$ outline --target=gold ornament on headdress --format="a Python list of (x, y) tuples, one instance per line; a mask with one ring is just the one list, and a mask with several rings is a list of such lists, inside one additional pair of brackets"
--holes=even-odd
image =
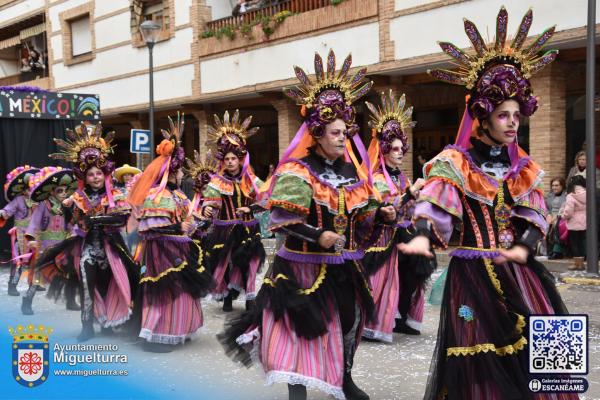
[(77, 165), (85, 160), (79, 159), (82, 151), (93, 148), (99, 151), (101, 160), (105, 163), (108, 159), (109, 155), (113, 154), (113, 146), (111, 145), (115, 132), (111, 130), (102, 138), (102, 126), (100, 122), (96, 125), (88, 124), (82, 124), (77, 126), (74, 130), (68, 129), (66, 131), (67, 141), (55, 138), (54, 140), (61, 152), (50, 154), (50, 158), (64, 160)]
[(194, 150), (194, 155), (193, 160), (186, 158), (187, 168), (183, 168), (184, 172), (190, 177), (195, 180), (198, 176), (204, 173), (216, 174), (219, 170), (219, 165), (217, 160), (213, 156), (211, 150), (208, 150), (203, 161), (198, 150)]
[(169, 127), (169, 131), (162, 129), (161, 130), (164, 139), (171, 140), (176, 148), (181, 145), (181, 138), (184, 131), (185, 119), (184, 120), (185, 114), (178, 111), (177, 114), (177, 119), (175, 123), (172, 118), (168, 116)]
[(544, 46), (554, 34), (556, 26), (552, 26), (543, 32), (528, 46), (524, 47), (532, 22), (533, 14), (531, 9), (525, 14), (510, 45), (506, 43), (507, 36), (508, 16), (506, 9), (502, 7), (497, 16), (495, 41), (486, 45), (475, 24), (467, 19), (463, 19), (465, 31), (477, 54), (468, 55), (456, 46), (448, 42), (438, 42), (443, 51), (454, 59), (458, 67), (457, 71), (442, 69), (431, 70), (427, 72), (438, 80), (454, 84), (463, 85), (470, 89), (474, 87), (484, 72), (491, 66), (501, 64), (511, 64), (520, 71), (524, 78), (528, 79), (553, 61), (558, 54), (558, 50), (549, 50), (539, 57), (538, 54)]
[[(230, 121), (230, 116), (228, 111), (225, 111), (222, 122), (218, 115), (214, 114), (215, 125), (208, 127), (209, 144), (217, 144), (224, 136), (232, 145), (245, 147), (247, 139), (257, 133), (259, 126), (248, 130), (248, 128), (252, 120), (252, 115), (240, 122), (240, 115), (239, 110), (236, 109), (232, 118)], [(243, 143), (238, 143), (240, 139)]]
[(382, 131), (386, 123), (390, 121), (395, 120), (399, 123), (403, 131), (408, 128), (413, 128), (416, 124), (416, 122), (412, 120), (413, 107), (412, 106), (405, 109), (406, 101), (405, 94), (402, 94), (399, 100), (397, 102), (393, 90), (390, 89), (388, 93), (382, 92), (380, 96), (381, 100), (381, 108), (368, 102), (365, 102), (371, 113), (371, 119), (369, 123), (369, 126), (374, 129), (375, 133)]
[(346, 57), (338, 74), (336, 76), (336, 59), (334, 51), (330, 49), (327, 59), (327, 68), (326, 73), (323, 67), (323, 60), (319, 54), (315, 52), (314, 62), (316, 82), (312, 82), (304, 70), (298, 66), (294, 66), (294, 70), (297, 78), (301, 84), (295, 88), (284, 89), (284, 93), (298, 104), (310, 109), (316, 102), (320, 94), (326, 90), (334, 90), (338, 91), (343, 95), (345, 103), (349, 105), (367, 93), (373, 85), (372, 81), (364, 82), (363, 80), (366, 74), (367, 68), (360, 69), (351, 79), (348, 75), (352, 62), (352, 55), (350, 54)]

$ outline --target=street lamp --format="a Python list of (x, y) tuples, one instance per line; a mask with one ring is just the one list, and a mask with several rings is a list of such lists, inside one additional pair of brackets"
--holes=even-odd
[(155, 22), (150, 20), (147, 20), (142, 23), (139, 28), (143, 38), (149, 50), (149, 119), (150, 141), (150, 160), (152, 159), (154, 152), (154, 100), (153, 77), (153, 48), (158, 39), (161, 30), (161, 26)]

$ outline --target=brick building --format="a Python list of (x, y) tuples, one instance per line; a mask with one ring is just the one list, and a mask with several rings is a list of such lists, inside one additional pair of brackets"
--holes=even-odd
[[(186, 151), (205, 146), (206, 125), (211, 122), (211, 114), (238, 107), (244, 115), (251, 114), (262, 132), (250, 140), (250, 150), (258, 175), (265, 176), (269, 163), (275, 163), (300, 125), (298, 108), (281, 94), (282, 88), (296, 83), (291, 65), (299, 65), (311, 71), (314, 51), (324, 54), (332, 47), (340, 58), (352, 52), (354, 67), (367, 66), (375, 87), (368, 99), (376, 102), (376, 92), (390, 88), (406, 93), (418, 124), (409, 135), (412, 146), (403, 166), (410, 177), (418, 170), (417, 151), (428, 158), (454, 139), (464, 107), (464, 88), (435, 82), (426, 74), (426, 69), (447, 64), (448, 60), (435, 44), (437, 40), (451, 41), (459, 46), (468, 46), (462, 27), (462, 17), (468, 17), (479, 26), (484, 36), (493, 36), (495, 17), (501, 5), (505, 5), (510, 15), (509, 34), (514, 32), (522, 16), (531, 5), (535, 19), (530, 33), (534, 37), (550, 25), (558, 24), (552, 46), (561, 50), (558, 61), (533, 78), (534, 92), (541, 98), (539, 111), (523, 125), (519, 141), (547, 171), (547, 178), (566, 175), (575, 153), (583, 144), (585, 132), (585, 46), (587, 13), (585, 0), (504, 0), (282, 0), (264, 1), (260, 9), (250, 7), (243, 15), (231, 16), (236, 0), (0, 0), (0, 85), (32, 85), (63, 92), (96, 93), (100, 95), (104, 126), (117, 130), (119, 162), (135, 162), (128, 151), (129, 129), (148, 126), (148, 51), (137, 28), (143, 20), (152, 19), (163, 25), (160, 40), (154, 48), (156, 118), (158, 127), (167, 127), (166, 116), (180, 110), (186, 113)], [(37, 48), (45, 55), (47, 68), (37, 74), (22, 70), (20, 62), (24, 48)], [(369, 139), (364, 106), (360, 102), (358, 117), (365, 141)]]

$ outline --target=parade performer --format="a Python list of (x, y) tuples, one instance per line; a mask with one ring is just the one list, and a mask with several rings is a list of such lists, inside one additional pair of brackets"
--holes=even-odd
[[(140, 169), (131, 166), (125, 163), (124, 165), (114, 170), (114, 176), (120, 189), (126, 196), (136, 180), (142, 172)], [(122, 234), (129, 250), (131, 254), (135, 254), (139, 242), (138, 225), (138, 221), (135, 209), (132, 209), (132, 213), (127, 224), (123, 228)]]
[(311, 82), (303, 69), (294, 67), (302, 86), (287, 92), (301, 107), (305, 120), (280, 162), (273, 177), (272, 186), (266, 193), (270, 210), (270, 229), (287, 233), (285, 245), (279, 250), (256, 299), (256, 308), (234, 320), (218, 338), (231, 356), (247, 364), (251, 361), (250, 354), (257, 354), (266, 374), (267, 383), (287, 382), (290, 399), (306, 399), (306, 387), (316, 388), (339, 399), (369, 399), (368, 395), (354, 384), (351, 373), (355, 354), (365, 322), (372, 315), (373, 304), (366, 275), (360, 262), (367, 247), (378, 237), (382, 222), (395, 223), (395, 209), (391, 205), (379, 206), (379, 196), (373, 187), (368, 168), (362, 170), (352, 148), (352, 140), (364, 160), (368, 157), (359, 135), (352, 103), (369, 91), (373, 82), (363, 82), (367, 68), (360, 69), (352, 78), (348, 75), (351, 64), (351, 55), (346, 58), (338, 74), (335, 69), (335, 54), (330, 51), (325, 72), (321, 56), (315, 55), (316, 82)]
[(134, 177), (142, 172), (141, 170), (135, 167), (131, 166), (127, 164), (125, 164), (120, 167), (115, 169), (114, 174), (115, 179), (118, 183), (121, 188), (126, 192), (130, 189)]
[[(29, 184), (31, 201), (37, 204), (25, 233), (29, 248), (34, 255), (34, 259), (47, 249), (67, 239), (71, 230), (71, 212), (62, 205), (62, 201), (73, 194), (77, 187), (77, 180), (72, 170), (59, 167), (44, 167), (30, 179)], [(22, 300), (21, 312), (25, 315), (33, 315), (32, 303), (36, 290), (36, 286), (41, 284), (45, 280), (51, 282), (55, 280), (53, 276), (42, 277), (39, 270), (35, 272), (35, 268), (30, 268), (29, 288)], [(79, 311), (80, 307), (75, 300), (77, 289), (77, 284), (75, 280), (68, 279), (65, 287), (66, 305), (67, 310)], [(51, 261), (56, 264), (46, 270), (55, 272), (63, 271), (62, 265), (73, 260), (62, 254)]]
[(250, 165), (250, 157), (246, 145), (247, 139), (258, 131), (258, 127), (248, 129), (252, 119), (252, 115), (241, 121), (239, 111), (237, 109), (232, 118), (226, 110), (222, 120), (215, 114), (215, 125), (207, 129), (212, 143), (216, 144), (215, 158), (220, 161), (220, 170), (218, 174), (214, 174), (203, 192), (202, 214), (207, 218), (212, 218), (212, 228), (206, 239), (205, 248), (208, 254), (208, 260), (216, 285), (212, 293), (214, 298), (223, 300), (223, 311), (233, 311), (232, 302), (241, 292), (245, 290), (246, 308), (251, 307), (256, 294), (256, 275), (265, 258), (265, 252), (261, 239), (259, 221), (253, 217), (253, 205), (262, 182), (254, 173)]
[(208, 228), (211, 226), (211, 220), (202, 214), (202, 202), (203, 192), (213, 176), (219, 172), (219, 167), (218, 162), (213, 156), (211, 150), (207, 151), (204, 161), (202, 159), (198, 151), (194, 150), (194, 155), (193, 160), (186, 157), (187, 168), (183, 169), (185, 174), (193, 181), (193, 187), (194, 195), (190, 209), (189, 214), (193, 216), (195, 221), (195, 230), (193, 236), (194, 239), (201, 241), (206, 237)]
[(16, 288), (22, 272), (22, 266), (28, 265), (31, 257), (28, 253), (24, 234), (30, 220), (35, 205), (29, 198), (29, 179), (40, 170), (27, 165), (16, 168), (7, 174), (6, 181), (4, 185), (4, 192), (5, 198), (8, 203), (0, 212), (0, 227), (4, 226), (8, 219), (14, 216), (14, 227), (9, 230), (9, 234), (11, 238), (11, 267), (8, 288), (8, 295), (13, 296), (19, 296), (20, 294)]
[(465, 30), (475, 50), (471, 56), (448, 42), (440, 43), (441, 48), (459, 63), (457, 71), (440, 70), (430, 71), (432, 76), (443, 81), (466, 86), (470, 94), (455, 144), (449, 145), (424, 167), (427, 184), (422, 190), (414, 214), (418, 235), (407, 244), (400, 244), (400, 250), (409, 254), (427, 254), (430, 240), (443, 246), (447, 244), (455, 225), (461, 225), (460, 245), (451, 255), (441, 309), (438, 336), (425, 395), (425, 399), (560, 399), (577, 398), (577, 394), (532, 394), (528, 388), (529, 376), (526, 320), (530, 314), (563, 314), (567, 311), (555, 287), (553, 276), (534, 257), (536, 245), (546, 231), (544, 198), (540, 186), (543, 171), (517, 144), (520, 116), (529, 117), (537, 110), (537, 102), (528, 79), (555, 59), (557, 51), (553, 49), (538, 57), (538, 52), (552, 36), (554, 27), (545, 31), (528, 46), (524, 46), (532, 20), (532, 10), (526, 13), (511, 44), (506, 43), (508, 15), (503, 6), (497, 16), (496, 38), (494, 42), (486, 44), (475, 25), (469, 20), (464, 20)]
[(162, 130), (164, 138), (156, 148), (157, 156), (144, 171), (131, 189), (128, 198), (129, 202), (134, 206), (141, 206), (140, 213), (139, 233), (141, 238), (140, 261), (146, 268), (140, 280), (142, 308), (140, 337), (145, 339), (144, 350), (154, 352), (171, 352), (175, 345), (184, 343), (204, 324), (200, 300), (214, 285), (210, 274), (203, 264), (203, 256), (199, 243), (188, 236), (193, 233), (193, 218), (190, 214), (190, 201), (179, 188), (183, 174), (184, 151), (181, 145), (181, 137), (184, 127), (183, 117), (178, 117), (176, 124), (169, 118), (170, 132)]
[(372, 114), (370, 124), (374, 134), (368, 151), (375, 186), (386, 201), (394, 205), (397, 211), (400, 223), (395, 226), (385, 227), (375, 246), (367, 250), (363, 263), (369, 274), (377, 318), (375, 322), (367, 324), (363, 333), (364, 338), (392, 342), (392, 332), (418, 335), (423, 316), (425, 284), (435, 265), (423, 256), (405, 256), (398, 252), (396, 244), (409, 241), (414, 236), (411, 221), (411, 209), (423, 181), (419, 179), (413, 186), (401, 170), (402, 158), (409, 148), (408, 139), (404, 130), (414, 127), (416, 123), (411, 120), (412, 107), (405, 109), (406, 100), (403, 94), (398, 101), (391, 90), (388, 94), (381, 93), (381, 107), (377, 107), (370, 103), (365, 102)]
[[(139, 275), (139, 268), (130, 257), (119, 231), (127, 221), (131, 208), (122, 192), (112, 186), (112, 174), (115, 165), (110, 158), (113, 151), (111, 143), (114, 136), (114, 131), (102, 137), (102, 124), (93, 125), (81, 124), (73, 130), (67, 129), (67, 140), (54, 139), (62, 152), (50, 155), (56, 159), (61, 159), (73, 163), (73, 171), (78, 179), (78, 189), (62, 204), (72, 209), (74, 225), (73, 235), (64, 241), (47, 249), (38, 259), (37, 264), (44, 276), (55, 276), (54, 280), (50, 285), (50, 289), (61, 290), (61, 284), (67, 279), (74, 279), (78, 280), (81, 303), (82, 330), (77, 339), (85, 342), (94, 336), (94, 319), (98, 321), (104, 334), (112, 332), (112, 328), (122, 325), (130, 318), (133, 297)], [(73, 262), (65, 265), (55, 273), (50, 269), (62, 267), (53, 261), (62, 253), (73, 258)]]

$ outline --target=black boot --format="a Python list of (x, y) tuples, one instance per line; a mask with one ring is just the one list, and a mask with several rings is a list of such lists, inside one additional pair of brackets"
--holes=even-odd
[(79, 342), (83, 342), (88, 340), (94, 337), (95, 334), (93, 324), (93, 319), (88, 319), (90, 320), (86, 320), (82, 321), (82, 329), (80, 333), (77, 337), (77, 341)]
[(35, 285), (37, 291), (42, 292), (46, 291), (46, 288), (38, 284), (39, 285)]
[(16, 289), (17, 285), (12, 283), (9, 283), (8, 286), (8, 295), (11, 296), (20, 296), (20, 294), (18, 290)]
[(400, 333), (402, 333), (410, 335), (420, 335), (420, 331), (413, 328), (407, 325), (405, 319), (396, 319), (396, 324), (393, 330), (393, 332)]
[(347, 400), (369, 400), (370, 398), (364, 391), (357, 387), (352, 378), (350, 370), (344, 373), (343, 386), (343, 392)]
[(76, 303), (75, 299), (68, 299), (66, 305), (66, 309), (68, 310), (75, 311), (79, 311), (81, 310), (81, 306), (80, 305)]
[(21, 310), (23, 315), (33, 315), (34, 313), (32, 309), (32, 302), (33, 298), (27, 296), (23, 296), (22, 301)]
[(70, 282), (67, 282), (65, 286), (66, 308), (68, 310), (77, 311), (81, 311), (81, 307), (78, 303), (77, 305), (76, 298), (75, 300), (77, 290), (77, 286)]
[(356, 304), (355, 306), (355, 319), (352, 327), (349, 332), (345, 333), (343, 338), (344, 352), (344, 372), (342, 389), (347, 400), (369, 400), (370, 398), (364, 391), (357, 387), (352, 378), (351, 373), (352, 368), (357, 345), (356, 337), (359, 327), (361, 317), (360, 314), (360, 310)]
[(295, 385), (288, 384), (289, 400), (306, 400), (307, 398), (307, 391), (306, 386), (297, 384)]
[(166, 344), (158, 343), (154, 343), (145, 341), (143, 344), (143, 350), (147, 352), (160, 353), (168, 353), (173, 351), (174, 346)]
[(230, 290), (228, 294), (224, 299), (223, 306), (223, 308), (222, 308), (224, 312), (229, 312), (233, 311), (233, 307), (232, 304), (234, 295), (233, 290)]

